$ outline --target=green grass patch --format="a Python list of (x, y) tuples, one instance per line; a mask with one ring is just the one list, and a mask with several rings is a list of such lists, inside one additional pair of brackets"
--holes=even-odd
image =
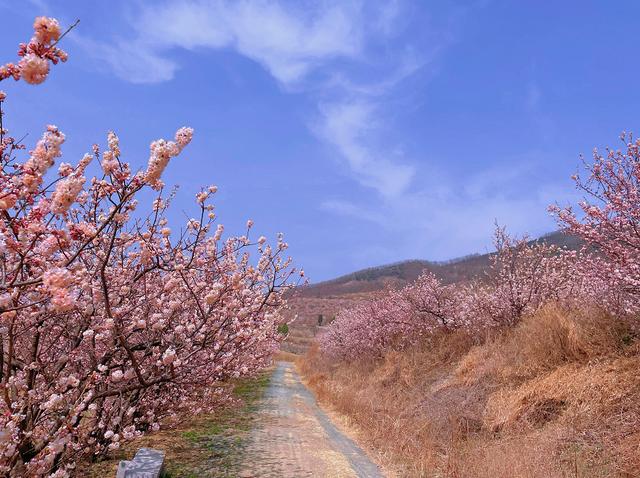
[(237, 403), (220, 410), (216, 414), (194, 417), (175, 429), (166, 429), (143, 437), (128, 444), (119, 452), (107, 460), (87, 467), (81, 476), (92, 478), (114, 476), (118, 462), (123, 459), (131, 459), (137, 449), (144, 446), (163, 450), (167, 454), (165, 478), (229, 478), (236, 477), (243, 460), (246, 444), (255, 419), (255, 413), (259, 406), (259, 402), (269, 384), (271, 374), (267, 372), (252, 379), (239, 380), (233, 384), (233, 395), (238, 399)]

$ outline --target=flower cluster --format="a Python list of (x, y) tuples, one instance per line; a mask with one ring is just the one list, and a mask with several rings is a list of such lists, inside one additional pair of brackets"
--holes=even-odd
[(41, 84), (47, 77), (50, 70), (50, 63), (56, 64), (60, 61), (65, 62), (67, 58), (67, 53), (55, 46), (57, 42), (61, 37), (61, 30), (58, 22), (55, 18), (37, 17), (33, 25), (34, 35), (28, 44), (20, 44), (18, 55), (22, 59), (16, 64), (10, 63), (0, 66), (0, 81), (11, 77), (17, 80), (21, 79), (30, 84)]
[(150, 147), (151, 152), (145, 177), (146, 182), (156, 189), (162, 188), (162, 184), (160, 178), (170, 159), (178, 155), (182, 150), (191, 141), (193, 134), (192, 128), (183, 127), (178, 130), (175, 135), (175, 141), (158, 140), (153, 142)]

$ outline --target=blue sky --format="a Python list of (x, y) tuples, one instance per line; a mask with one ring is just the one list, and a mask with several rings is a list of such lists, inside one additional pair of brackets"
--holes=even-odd
[(133, 165), (146, 166), (149, 141), (170, 136), (181, 125), (191, 125), (196, 131), (193, 143), (165, 171), (165, 183), (181, 185), (174, 213), (177, 221), (193, 210), (192, 196), (201, 185), (218, 184), (217, 213), (229, 232), (242, 233), (247, 218), (254, 219), (256, 233), (271, 236), (283, 231), (297, 264), (302, 264), (313, 282), (365, 267), (411, 258), (443, 260), (488, 249), (495, 219), (515, 233), (541, 234), (556, 228), (545, 210), (548, 203), (575, 201), (578, 197), (569, 178), (579, 163), (579, 154), (589, 155), (594, 147), (617, 146), (620, 131), (639, 131), (637, 37), (638, 2), (564, 1), (291, 1), (45, 1), (23, 2), (0, 0), (0, 15), (3, 25), (0, 59), (13, 61), (17, 44), (30, 38), (33, 16), (47, 14), (69, 24), (80, 17), (81, 23), (63, 42), (71, 58), (38, 89), (22, 83), (2, 82), (8, 95), (7, 124), (15, 135), (28, 132), (32, 144), (47, 123), (55, 123), (66, 133), (65, 160), (78, 159), (95, 141), (103, 144), (110, 128), (119, 134), (124, 155)]

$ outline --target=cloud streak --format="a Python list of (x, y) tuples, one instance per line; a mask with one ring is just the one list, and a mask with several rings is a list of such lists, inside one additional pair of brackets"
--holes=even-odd
[[(507, 226), (511, 232), (529, 233), (535, 236), (555, 229), (555, 222), (547, 212), (548, 205), (556, 201), (563, 203), (576, 202), (579, 198), (579, 192), (566, 188), (564, 182), (559, 183), (532, 181), (532, 168), (526, 164), (504, 172), (497, 168), (464, 178), (439, 177), (426, 182), (421, 190), (408, 192), (394, 198), (373, 203), (362, 200), (333, 200), (323, 205), (323, 209), (352, 220), (357, 219), (371, 223), (387, 241), (387, 247), (382, 248), (385, 254), (381, 255), (380, 241), (371, 247), (372, 254), (365, 263), (382, 263), (398, 260), (398, 251), (402, 251), (403, 258), (425, 258), (441, 260), (490, 249), (494, 222)], [(527, 194), (516, 194), (517, 190), (528, 190)], [(360, 254), (365, 254), (368, 246), (363, 245)]]
[(391, 155), (382, 151), (375, 151), (372, 147), (375, 142), (373, 136), (381, 133), (381, 125), (376, 122), (377, 116), (375, 107), (370, 101), (363, 99), (323, 105), (321, 109), (321, 120), (317, 133), (335, 147), (345, 159), (350, 169), (360, 183), (374, 189), (385, 197), (397, 197), (407, 189), (415, 173), (415, 169), (411, 166), (392, 161), (388, 159)]
[(284, 85), (291, 85), (302, 80), (314, 69), (335, 58), (353, 58), (359, 56), (362, 46), (362, 27), (357, 3), (344, 2), (314, 8), (286, 7), (278, 2), (224, 1), (220, 0), (182, 1), (145, 5), (135, 16), (135, 37), (127, 42), (119, 42), (100, 51), (121, 78), (138, 83), (155, 83), (172, 79), (179, 67), (177, 61), (167, 58), (168, 52), (177, 48), (190, 50), (203, 49), (232, 49), (262, 65), (271, 75)]
[[(89, 51), (105, 60), (119, 77), (134, 83), (155, 83), (171, 80), (181, 67), (170, 55), (175, 49), (196, 50), (230, 49), (262, 65), (285, 90), (305, 91), (317, 99), (318, 113), (310, 128), (316, 136), (330, 144), (352, 178), (386, 198), (398, 196), (408, 189), (416, 171), (408, 159), (389, 153), (397, 147), (384, 144), (385, 123), (380, 119), (379, 111), (385, 96), (401, 81), (425, 65), (421, 55), (405, 44), (389, 53), (379, 65), (367, 58), (367, 49), (395, 35), (394, 27), (400, 11), (399, 1), (382, 2), (375, 8), (358, 1), (286, 3), (274, 1), (181, 0), (159, 4), (142, 5), (132, 16), (131, 27), (134, 31), (132, 39), (119, 38), (109, 43), (88, 39), (83, 40)], [(353, 66), (375, 70), (364, 82), (351, 79)], [(346, 69), (340, 62), (349, 64)]]

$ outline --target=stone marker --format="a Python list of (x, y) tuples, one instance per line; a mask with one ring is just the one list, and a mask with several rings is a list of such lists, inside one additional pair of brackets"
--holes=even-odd
[(116, 478), (159, 478), (163, 470), (165, 454), (163, 451), (147, 448), (140, 448), (136, 454), (133, 460), (129, 461), (125, 460), (119, 462)]

